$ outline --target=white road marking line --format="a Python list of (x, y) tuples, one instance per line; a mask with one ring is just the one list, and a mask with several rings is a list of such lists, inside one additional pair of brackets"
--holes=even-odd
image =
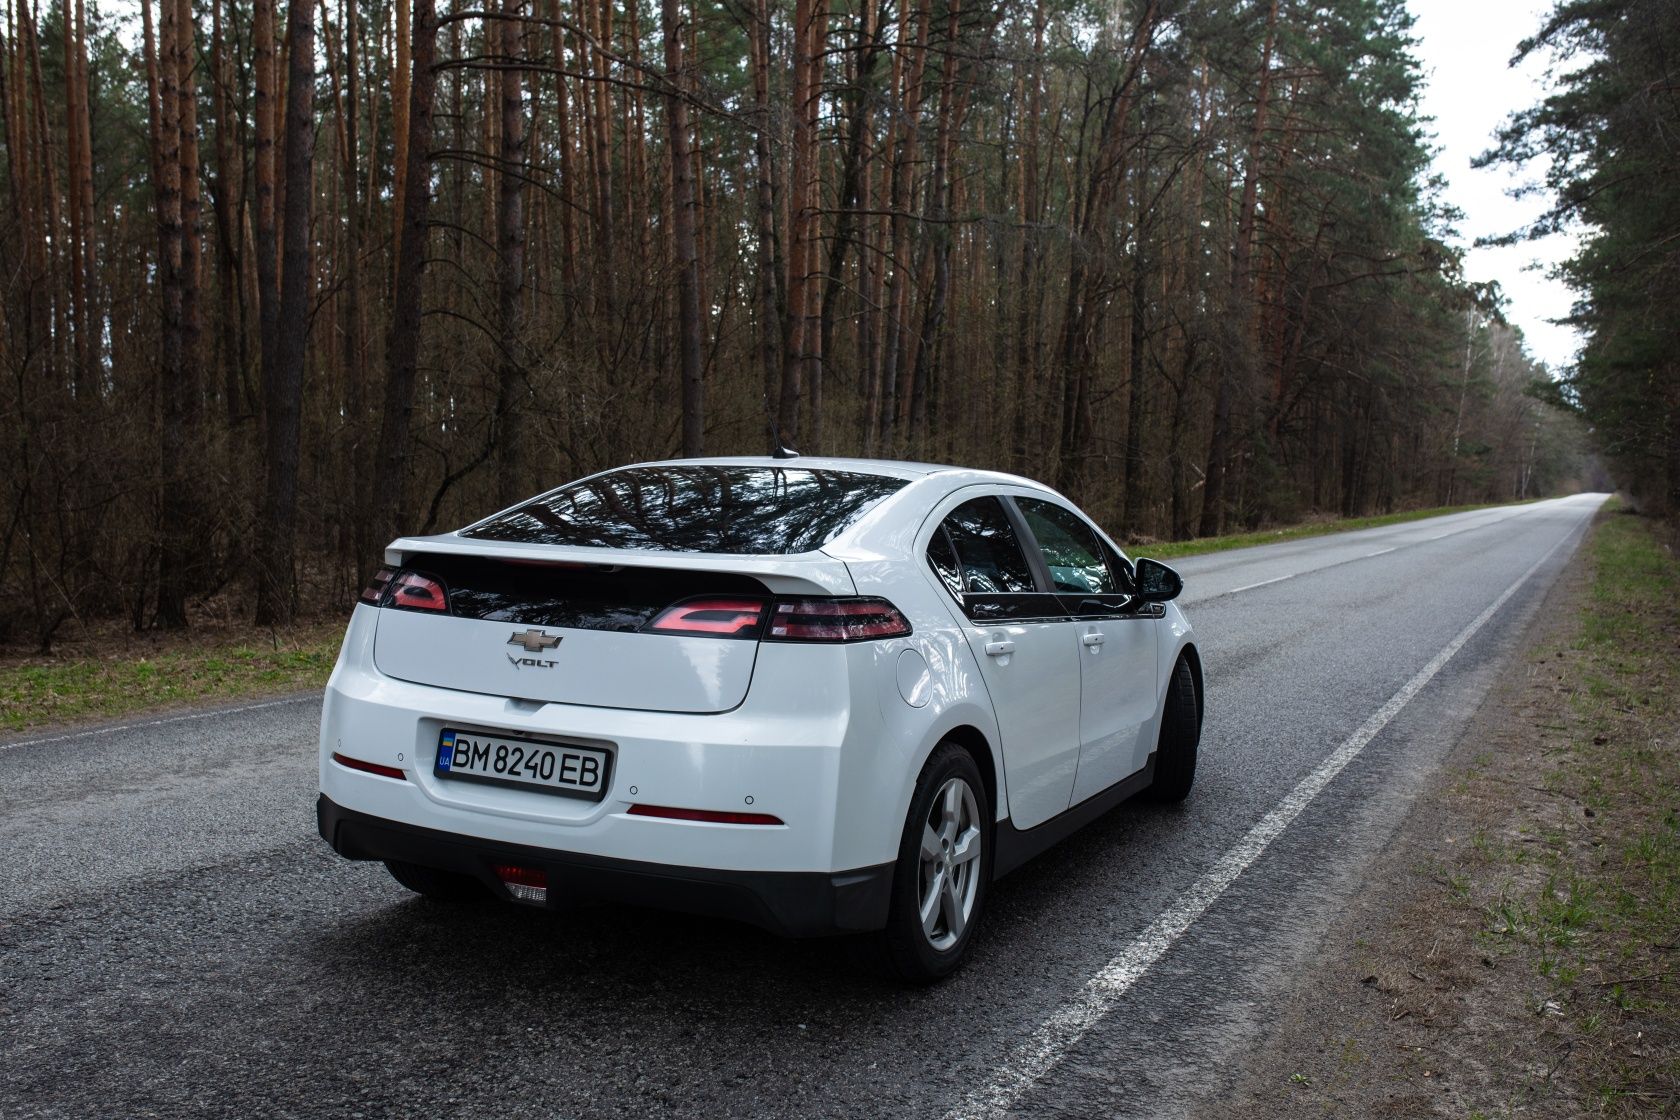
[(1027, 1091), (1059, 1065), (1065, 1053), (1116, 1006), (1119, 1001), (1325, 788), (1365, 748), (1562, 545), (1577, 536), (1573, 530), (1553, 546), (1307, 776), (1183, 894), (1099, 970), (1076, 996), (1057, 1010), (1001, 1062), (989, 1083), (973, 1092), (947, 1114), (945, 1120), (971, 1120), (1004, 1116)]
[(1394, 546), (1366, 554), (1361, 558), (1370, 558), (1383, 555), (1397, 550), (1398, 546)]
[(145, 721), (110, 726), (54, 736), (0, 744), (0, 753), (4, 753), (15, 749), (96, 736), (122, 731), (236, 714), (309, 701), (318, 700), (316, 695), (305, 695), (254, 704), (205, 712), (191, 713)]
[(1302, 573), (1291, 573), (1285, 575), (1239, 587), (1224, 593), (1230, 595), (1265, 586), (1293, 578)]

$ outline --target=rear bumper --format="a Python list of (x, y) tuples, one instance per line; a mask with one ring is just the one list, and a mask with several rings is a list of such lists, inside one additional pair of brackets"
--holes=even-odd
[(322, 794), (316, 804), (319, 833), (343, 857), (361, 860), (396, 860), (475, 876), (502, 897), (507, 895), (491, 869), (496, 862), (543, 869), (548, 876), (551, 907), (566, 899), (588, 898), (744, 921), (784, 936), (818, 936), (879, 929), (886, 923), (893, 869), (892, 863), (841, 872), (761, 872), (672, 866), (559, 851), (479, 839), (415, 826), (346, 809)]

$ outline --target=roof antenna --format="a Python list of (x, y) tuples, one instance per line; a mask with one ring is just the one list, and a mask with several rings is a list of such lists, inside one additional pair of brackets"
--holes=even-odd
[(774, 415), (770, 407), (768, 394), (763, 399), (767, 424), (774, 449), (771, 453), (772, 458), (782, 460), (794, 459), (799, 457), (799, 452), (787, 446), (781, 434)]

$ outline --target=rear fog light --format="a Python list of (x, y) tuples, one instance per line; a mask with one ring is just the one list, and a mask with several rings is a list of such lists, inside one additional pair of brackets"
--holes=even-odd
[(538, 868), (528, 868), (509, 865), (495, 865), (493, 870), (515, 900), (541, 905), (546, 904), (548, 890), (546, 872)]

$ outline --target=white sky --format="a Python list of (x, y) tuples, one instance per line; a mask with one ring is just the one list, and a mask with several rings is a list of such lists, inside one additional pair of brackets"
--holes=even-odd
[[(1545, 209), (1545, 196), (1516, 200), (1506, 193), (1512, 186), (1539, 178), (1540, 169), (1513, 170), (1504, 166), (1472, 171), (1470, 160), (1492, 146), (1494, 132), (1512, 111), (1536, 104), (1548, 86), (1544, 57), (1532, 57), (1514, 70), (1507, 65), (1519, 41), (1538, 30), (1552, 0), (1408, 0), (1416, 21), (1413, 31), (1426, 80), (1422, 104), (1424, 115), (1432, 118), (1438, 149), (1433, 166), (1448, 181), (1444, 199), (1465, 213), (1458, 227), (1461, 244), (1467, 247), (1478, 237), (1505, 233), (1532, 220)], [(1465, 262), (1467, 280), (1497, 280), (1509, 300), (1505, 315), (1523, 331), (1530, 354), (1557, 370), (1573, 361), (1581, 342), (1577, 331), (1547, 321), (1569, 314), (1574, 298), (1571, 288), (1546, 276), (1547, 268), (1573, 252), (1573, 237), (1561, 235), (1504, 248), (1469, 249)]]

